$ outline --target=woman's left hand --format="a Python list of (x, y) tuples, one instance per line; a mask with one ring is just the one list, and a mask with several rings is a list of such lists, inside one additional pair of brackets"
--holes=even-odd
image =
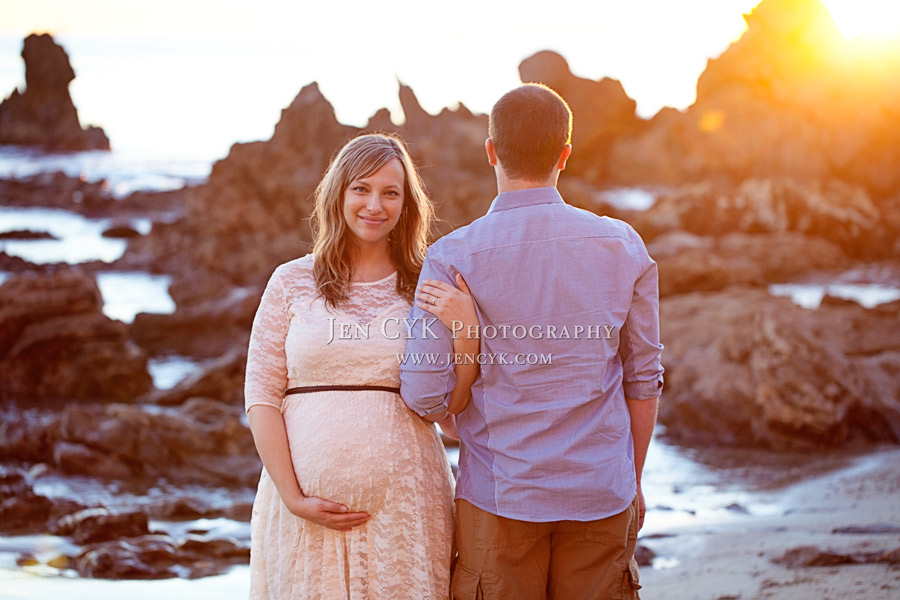
[(454, 333), (454, 337), (475, 338), (480, 336), (469, 336), (468, 328), (478, 326), (479, 322), (476, 314), (474, 301), (470, 291), (461, 275), (457, 273), (456, 282), (459, 289), (445, 282), (436, 280), (425, 280), (416, 291), (416, 303), (418, 307), (434, 315), (449, 329)]

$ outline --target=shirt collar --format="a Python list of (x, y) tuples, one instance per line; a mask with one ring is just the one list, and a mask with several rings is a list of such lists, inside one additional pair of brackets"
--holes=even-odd
[(505, 192), (498, 194), (493, 201), (488, 212), (489, 213), (523, 207), (544, 204), (564, 203), (563, 199), (555, 187), (541, 187)]

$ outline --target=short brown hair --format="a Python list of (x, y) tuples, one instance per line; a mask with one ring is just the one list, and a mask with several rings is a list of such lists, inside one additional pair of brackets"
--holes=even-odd
[(547, 86), (537, 83), (527, 83), (507, 93), (498, 100), (491, 111), (489, 123), (489, 134), (499, 160), (507, 176), (520, 179), (539, 180), (546, 178), (553, 170), (566, 144), (570, 143), (572, 128), (572, 115), (568, 105), (560, 95)]

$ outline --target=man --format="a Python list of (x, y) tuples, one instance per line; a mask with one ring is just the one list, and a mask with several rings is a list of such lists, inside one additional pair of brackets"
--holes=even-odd
[[(566, 205), (555, 186), (571, 152), (571, 112), (563, 99), (545, 85), (527, 84), (504, 95), (492, 109), (486, 151), (496, 175), (499, 193), (485, 216), (439, 240), (429, 250), (420, 279), (454, 283), (459, 273), (472, 293), (480, 325), (480, 373), (457, 423), (461, 442), (456, 500), (458, 560), (453, 573), (452, 595), (461, 600), (559, 600), (637, 598), (638, 575), (633, 553), (645, 509), (639, 481), (654, 425), (663, 372), (660, 361), (657, 270), (638, 234), (627, 224)], [(454, 332), (415, 306), (409, 316), (413, 325), (429, 319), (429, 327), (413, 326), (401, 375), (403, 397), (410, 408), (428, 420), (443, 420), (456, 379), (450, 356)]]

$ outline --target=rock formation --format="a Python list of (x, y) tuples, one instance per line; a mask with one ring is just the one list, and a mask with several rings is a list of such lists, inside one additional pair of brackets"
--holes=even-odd
[(835, 181), (805, 183), (792, 179), (749, 179), (736, 186), (723, 186), (707, 182), (675, 188), (662, 196), (648, 211), (634, 216), (635, 226), (645, 238), (652, 238), (664, 231), (682, 230), (705, 236), (720, 236), (731, 232), (779, 234), (795, 232), (826, 240), (841, 248), (850, 256), (868, 258), (893, 257), (900, 248), (893, 248), (894, 241), (900, 239), (900, 230), (884, 217), (862, 187)]
[(128, 325), (108, 318), (101, 312), (102, 298), (94, 278), (79, 270), (67, 268), (54, 273), (40, 275), (31, 273), (12, 276), (0, 286), (0, 399), (73, 399), (98, 401), (131, 400), (150, 389), (151, 379), (147, 370), (146, 354), (128, 340)]
[(48, 149), (68, 151), (89, 150), (106, 150), (110, 148), (109, 140), (101, 128), (90, 126), (83, 129), (80, 125), (76, 109), (69, 94), (68, 85), (76, 77), (65, 50), (55, 42), (49, 34), (31, 34), (25, 39), (22, 54), (25, 64), (26, 87), (24, 91), (15, 90), (0, 106), (0, 144), (38, 145)]
[(895, 74), (900, 68), (900, 51), (882, 49), (878, 55), (865, 52), (862, 42), (844, 40), (820, 0), (763, 0), (746, 18), (748, 30), (719, 57), (710, 61), (698, 82), (696, 103), (686, 111), (663, 110), (648, 125), (647, 130), (615, 144), (608, 170), (619, 183), (668, 183), (724, 177), (736, 182), (751, 177), (785, 176), (809, 180), (840, 179), (861, 184), (878, 197), (900, 191), (900, 116), (895, 109), (900, 100)]
[(733, 289), (724, 292), (683, 294), (661, 300), (661, 334), (665, 347), (666, 387), (659, 417), (670, 439), (687, 444), (738, 446), (805, 450), (847, 447), (883, 442), (900, 443), (900, 368), (900, 301), (868, 310), (851, 302), (809, 310), (797, 307), (786, 298), (771, 297), (765, 290)]
[(397, 131), (408, 141), (413, 158), (419, 166), (429, 192), (436, 202), (441, 221), (436, 230), (442, 234), (483, 214), (497, 191), (482, 148), (487, 129), (486, 117), (472, 115), (465, 107), (431, 116), (422, 109), (410, 88), (401, 84), (400, 99), (408, 121), (400, 127), (391, 122), (385, 111), (379, 111), (364, 130), (342, 125), (336, 121), (333, 108), (314, 83), (304, 87), (283, 114), (270, 141), (234, 145), (226, 158), (216, 163), (207, 184), (187, 193), (187, 216), (176, 224), (155, 226), (151, 235), (133, 241), (128, 253), (177, 258), (178, 265), (167, 263), (177, 270), (171, 292), (178, 304), (203, 301), (218, 296), (233, 285), (261, 285), (279, 263), (306, 254), (311, 236), (307, 221), (312, 211), (314, 191), (334, 153), (347, 141), (362, 131)]

